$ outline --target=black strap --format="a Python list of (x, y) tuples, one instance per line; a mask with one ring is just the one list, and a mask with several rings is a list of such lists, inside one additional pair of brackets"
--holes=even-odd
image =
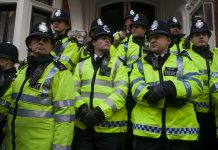
[(60, 71), (67, 70), (66, 66), (59, 61), (55, 61), (53, 62), (54, 64)]

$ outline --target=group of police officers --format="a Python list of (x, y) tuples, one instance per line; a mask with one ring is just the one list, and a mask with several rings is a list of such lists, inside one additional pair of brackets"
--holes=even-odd
[(175, 16), (166, 21), (156, 20), (150, 25), (146, 16), (142, 14), (136, 14), (132, 9), (124, 19), (124, 29), (113, 34), (100, 18), (93, 20), (89, 34), (91, 40), (82, 46), (78, 44), (76, 39), (68, 37), (67, 33), (70, 29), (69, 17), (64, 11), (59, 9), (54, 12), (51, 22), (54, 34), (47, 23), (41, 22), (34, 25), (29, 35), (25, 40), (27, 48), (27, 61), (17, 69), (14, 67), (18, 60), (18, 50), (13, 44), (5, 43), (0, 43), (0, 141), (0, 149), (13, 150), (123, 150), (209, 150), (218, 149), (218, 49), (211, 50), (208, 44), (211, 32), (203, 20), (195, 20), (191, 27), (190, 34), (187, 38), (181, 31), (181, 25)]

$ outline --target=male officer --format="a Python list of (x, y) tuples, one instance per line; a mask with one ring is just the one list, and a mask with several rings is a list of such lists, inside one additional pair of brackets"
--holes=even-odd
[(174, 45), (170, 48), (170, 52), (173, 54), (179, 54), (184, 50), (188, 48), (187, 43), (188, 45), (187, 41), (188, 43), (187, 39), (189, 38), (185, 38), (185, 34), (182, 33), (182, 29), (181, 29), (182, 27), (180, 23), (176, 17), (174, 17), (170, 18), (167, 22), (167, 25), (168, 23), (170, 30), (171, 35), (172, 33), (173, 39)]
[(4, 127), (6, 122), (6, 118), (8, 113), (8, 109), (10, 105), (11, 97), (12, 84), (14, 80), (16, 77), (16, 72), (15, 63), (18, 62), (18, 49), (13, 44), (7, 43), (0, 43), (0, 147), (2, 143), (5, 135), (5, 134), (3, 130)]
[(211, 98), (211, 94), (209, 90), (209, 82), (211, 71), (211, 66), (213, 59), (213, 52), (210, 48), (209, 44), (208, 44), (211, 33), (207, 25), (204, 21), (200, 20), (197, 20), (193, 22), (193, 23), (190, 30), (190, 39), (193, 44), (191, 48), (187, 51), (189, 56), (194, 64), (198, 69), (202, 77), (203, 81), (203, 93), (194, 99), (195, 108), (197, 117), (200, 127), (199, 141), (200, 147), (204, 148), (205, 149), (210, 150), (214, 149), (216, 134), (215, 122), (214, 111), (214, 104)]
[(6, 150), (49, 150), (70, 149), (73, 136), (74, 122), (74, 105), (73, 107), (74, 93), (73, 78), (71, 73), (63, 64), (58, 61), (53, 61), (53, 57), (50, 53), (53, 48), (55, 43), (51, 29), (43, 21), (41, 23), (34, 25), (29, 35), (26, 39), (26, 43), (29, 53), (27, 60), (28, 62), (28, 66), (24, 68), (19, 72), (13, 85), (11, 99), (12, 97), (8, 118), (6, 137)]
[(53, 55), (55, 60), (59, 60), (73, 73), (74, 70), (77, 63), (79, 59), (79, 55), (78, 48), (76, 41), (70, 38), (69, 39), (67, 34), (70, 29), (70, 26), (69, 17), (67, 13), (60, 9), (59, 9), (55, 11), (51, 20), (52, 27), (55, 33), (55, 46), (52, 52), (52, 56)]
[(93, 55), (89, 58), (79, 63), (78, 64), (74, 73), (76, 90), (79, 95), (75, 104), (77, 109), (76, 115), (78, 120), (75, 124), (76, 128), (73, 149), (76, 150), (118, 150), (122, 149), (123, 143), (123, 136), (126, 131), (127, 125), (127, 114), (125, 105), (128, 87), (128, 76), (126, 67), (122, 63), (117, 57), (110, 57), (110, 46), (113, 41), (113, 37), (109, 28), (105, 25), (96, 28), (93, 32), (92, 38), (91, 40)]
[(146, 56), (138, 60), (134, 65), (130, 78), (132, 90), (132, 94), (136, 104), (133, 109), (131, 119), (133, 123), (133, 133), (135, 137), (135, 150), (180, 150), (178, 149), (186, 150), (190, 150), (193, 144), (197, 141), (199, 128), (195, 113), (193, 104), (189, 100), (191, 97), (200, 95), (202, 88), (201, 82), (198, 71), (187, 57), (176, 56), (169, 53), (169, 49), (172, 44), (172, 38), (168, 26), (164, 21), (158, 20), (155, 20), (151, 26), (147, 36), (150, 48), (151, 49)]

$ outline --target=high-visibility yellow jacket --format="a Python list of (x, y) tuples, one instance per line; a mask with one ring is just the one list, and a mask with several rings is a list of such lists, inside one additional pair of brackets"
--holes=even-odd
[(58, 54), (55, 49), (54, 47), (54, 50), (50, 53), (54, 56), (54, 60), (58, 60), (59, 61), (63, 64), (73, 73), (75, 69), (77, 63), (79, 59), (79, 54), (78, 47), (76, 42), (72, 42), (68, 37), (66, 37), (60, 40), (56, 41), (56, 46), (60, 41), (61, 43), (60, 50), (58, 50)]
[(170, 105), (167, 106), (165, 102), (165, 98), (160, 100), (156, 107), (152, 107), (147, 101), (146, 99), (143, 99), (144, 95), (148, 92), (147, 86), (154, 86), (159, 84), (163, 81), (160, 80), (166, 81), (171, 80), (174, 84), (176, 88), (177, 95), (178, 101), (185, 99), (189, 99), (200, 94), (202, 90), (201, 80), (200, 80), (198, 71), (197, 70), (192, 63), (188, 58), (174, 55), (170, 55), (165, 62), (160, 70), (154, 70), (152, 65), (146, 61), (142, 58), (137, 61), (134, 65), (132, 72), (130, 76), (130, 82), (132, 89), (132, 94), (136, 104), (133, 109), (131, 118), (133, 125), (133, 134), (137, 136), (153, 138), (159, 138), (161, 134), (166, 134), (167, 138), (171, 140), (189, 140), (193, 141), (198, 139), (199, 127), (196, 117), (193, 105), (192, 103), (187, 101), (187, 103), (181, 107), (170, 106)]
[(132, 39), (133, 38), (132, 34), (127, 41), (119, 45), (117, 49), (117, 56), (123, 61), (124, 65), (126, 65), (128, 69), (129, 73), (132, 69), (132, 66), (135, 61), (141, 57), (143, 57), (146, 53), (146, 52), (148, 49), (148, 43), (145, 37), (145, 42), (144, 46), (139, 46), (138, 44), (134, 43)]
[(211, 71), (210, 86), (210, 90), (212, 99), (214, 102), (215, 110), (214, 108), (215, 112), (215, 116), (216, 128), (216, 134), (218, 139), (218, 60), (217, 62), (218, 58), (218, 49), (215, 49), (214, 52), (213, 61), (211, 67)]
[(75, 113), (75, 109), (73, 105), (74, 99), (74, 93), (73, 78), (71, 72), (68, 70), (59, 70), (59, 68), (51, 62), (45, 69), (42, 74), (38, 81), (34, 85), (30, 85), (30, 79), (26, 78), (26, 74), (27, 70), (25, 68), (19, 72), (14, 84), (12, 91), (12, 98), (8, 118), (8, 127), (6, 137), (6, 150), (11, 150), (13, 147), (17, 150), (56, 150), (63, 149), (70, 150), (71, 142), (72, 144), (73, 134)]
[[(210, 59), (207, 60), (197, 53), (191, 49), (187, 51), (189, 56), (194, 64), (198, 69), (200, 73), (201, 77), (203, 81), (203, 90), (202, 94), (197, 97), (193, 99), (194, 101), (196, 111), (199, 112), (205, 113), (209, 111), (209, 110), (213, 108), (214, 104), (213, 105), (213, 101), (210, 100), (209, 95), (209, 82), (208, 80), (210, 75), (208, 74), (210, 69), (211, 63), (212, 65), (212, 60)], [(208, 60), (208, 64), (209, 66), (206, 65)], [(208, 66), (209, 68), (209, 70), (208, 71)]]
[[(111, 57), (108, 62), (106, 71), (103, 75), (101, 72), (101, 68), (97, 69), (94, 69), (93, 62), (94, 62), (93, 58), (87, 59), (79, 63), (76, 68), (74, 76), (75, 82), (75, 87), (78, 95), (75, 106), (78, 108), (83, 104), (87, 104), (91, 110), (98, 106), (103, 112), (105, 116), (105, 120), (101, 123), (95, 126), (94, 127), (94, 131), (102, 133), (117, 133), (126, 132), (127, 124), (127, 113), (125, 105), (127, 95), (128, 87), (128, 76), (126, 67), (122, 63), (119, 59), (115, 57)], [(86, 127), (84, 124), (76, 120), (75, 124), (78, 128), (85, 129)]]

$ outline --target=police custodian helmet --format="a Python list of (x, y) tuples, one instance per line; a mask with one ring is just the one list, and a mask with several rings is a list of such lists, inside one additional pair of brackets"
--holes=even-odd
[(179, 28), (180, 29), (181, 29), (181, 25), (177, 18), (175, 17), (171, 17), (173, 18), (168, 19), (167, 23), (169, 27), (174, 26), (178, 26)]
[(7, 43), (0, 43), (0, 58), (8, 58), (15, 62), (18, 62), (18, 49), (13, 44)]
[(165, 35), (171, 38), (171, 44), (169, 46), (170, 48), (173, 44), (173, 38), (170, 32), (169, 26), (168, 25), (165, 21), (159, 20), (155, 20), (150, 27), (150, 28), (147, 35), (147, 39), (149, 42), (149, 37), (151, 37), (151, 36), (160, 34)]
[(27, 36), (25, 43), (26, 41), (26, 45), (28, 48), (28, 44), (32, 39), (34, 37), (39, 36), (43, 37), (48, 38), (51, 40), (52, 44), (55, 44), (54, 37), (53, 39), (53, 34), (51, 28), (47, 26), (45, 22), (40, 22), (42, 23), (38, 23), (34, 25), (28, 37)]
[(108, 26), (106, 25), (102, 25), (104, 26), (98, 26), (93, 32), (92, 38), (91, 41), (92, 41), (98, 37), (102, 35), (105, 35), (111, 38), (111, 42), (112, 44), (114, 39), (112, 34)]
[(103, 21), (99, 18), (94, 20), (93, 20), (91, 24), (91, 27), (89, 32), (89, 36), (92, 38), (93, 31), (100, 26), (103, 26), (104, 25)]
[(200, 20), (195, 20), (197, 21), (194, 21), (191, 27), (190, 32), (190, 38), (194, 33), (207, 32), (209, 37), (211, 36), (211, 32), (208, 27), (206, 23), (204, 21)]
[(61, 21), (62, 20), (66, 22), (66, 24), (70, 25), (69, 21), (69, 17), (67, 13), (64, 11), (60, 9), (59, 9), (55, 11), (51, 19), (51, 23), (52, 25), (54, 21)]
[(131, 26), (134, 25), (141, 25), (147, 29), (149, 28), (149, 24), (148, 20), (146, 16), (142, 14), (136, 14), (133, 19)]

